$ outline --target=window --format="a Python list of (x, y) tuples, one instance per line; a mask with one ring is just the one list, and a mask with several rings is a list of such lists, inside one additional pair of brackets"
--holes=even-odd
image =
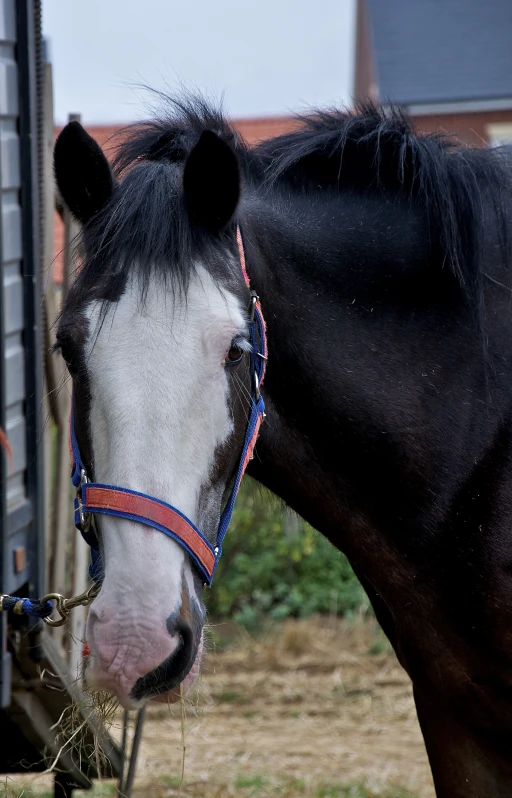
[(487, 132), (489, 140), (489, 145), (493, 147), (504, 146), (512, 146), (512, 122), (508, 122), (504, 123), (496, 123), (487, 125)]

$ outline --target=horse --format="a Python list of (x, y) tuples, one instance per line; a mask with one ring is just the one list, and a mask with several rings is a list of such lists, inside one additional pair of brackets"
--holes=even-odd
[[(239, 465), (254, 396), (253, 366), (255, 346), (250, 310), (258, 300), (266, 322), (268, 353), (262, 392), (267, 411), (248, 471), (347, 555), (400, 662), (409, 675), (438, 797), (443, 798), (504, 798), (512, 795), (512, 171), (501, 150), (468, 149), (446, 134), (418, 135), (401, 109), (368, 105), (349, 111), (318, 111), (297, 119), (294, 131), (248, 148), (220, 111), (201, 99), (169, 101), (160, 117), (125, 130), (112, 169), (101, 149), (76, 121), (64, 127), (55, 145), (55, 175), (60, 194), (81, 227), (81, 266), (62, 310), (56, 339), (73, 380), (75, 433), (83, 462), (94, 479), (170, 502), (214, 547), (222, 508)], [(101, 553), (102, 587), (90, 610), (86, 635), (91, 652), (86, 674), (91, 687), (111, 690), (125, 707), (138, 707), (148, 700), (172, 701), (190, 685), (199, 670), (205, 614), (201, 588), (206, 580), (189, 548), (136, 519), (105, 514), (96, 516), (96, 539)]]

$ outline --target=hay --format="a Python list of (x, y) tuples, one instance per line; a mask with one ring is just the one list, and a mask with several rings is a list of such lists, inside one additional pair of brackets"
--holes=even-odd
[[(58, 729), (57, 742), (60, 746), (58, 753), (47, 762), (46, 774), (58, 769), (58, 760), (63, 752), (69, 752), (78, 763), (84, 760), (94, 760), (99, 779), (111, 777), (112, 773), (110, 763), (103, 751), (101, 743), (105, 733), (110, 733), (114, 724), (119, 719), (120, 706), (117, 700), (107, 692), (99, 691), (92, 691), (85, 689), (81, 701), (68, 705), (52, 729)], [(92, 730), (93, 744), (89, 743), (85, 740)]]

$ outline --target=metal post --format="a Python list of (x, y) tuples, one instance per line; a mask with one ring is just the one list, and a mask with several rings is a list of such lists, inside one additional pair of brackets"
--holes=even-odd
[(37, 63), (36, 53), (40, 56), (40, 3), (35, 0), (20, 0), (16, 3), (18, 36), (20, 105), (19, 130), (21, 160), (24, 305), (26, 363), (26, 440), (27, 462), (27, 490), (33, 513), (33, 519), (30, 530), (29, 595), (35, 597), (45, 592), (45, 565), (43, 488), (42, 405), (42, 351), (41, 318), (39, 216), (40, 212), (39, 193), (37, 139), (33, 132), (37, 130), (37, 81), (41, 64)]
[(128, 735), (129, 715), (129, 711), (125, 709), (123, 715), (123, 730), (121, 748), (121, 764), (118, 788), (118, 796), (121, 798), (124, 794), (124, 778), (125, 772)]
[(146, 710), (146, 706), (138, 711), (136, 721), (134, 737), (130, 756), (128, 772), (126, 781), (123, 787), (123, 792), (118, 794), (123, 798), (131, 798), (132, 789), (135, 776), (138, 753), (141, 740), (144, 720)]

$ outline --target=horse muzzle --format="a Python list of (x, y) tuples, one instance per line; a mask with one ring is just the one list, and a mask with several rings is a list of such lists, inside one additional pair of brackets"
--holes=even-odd
[(115, 695), (123, 707), (130, 709), (140, 707), (145, 700), (152, 699), (172, 703), (188, 690), (198, 674), (203, 646), (202, 613), (198, 606), (191, 611), (175, 613), (166, 619), (160, 619), (157, 612), (152, 616), (141, 615), (134, 624), (135, 618), (127, 620), (127, 613), (114, 613), (100, 603), (93, 602), (89, 615), (87, 636), (90, 650), (85, 673), (87, 684), (92, 690), (105, 690)]

